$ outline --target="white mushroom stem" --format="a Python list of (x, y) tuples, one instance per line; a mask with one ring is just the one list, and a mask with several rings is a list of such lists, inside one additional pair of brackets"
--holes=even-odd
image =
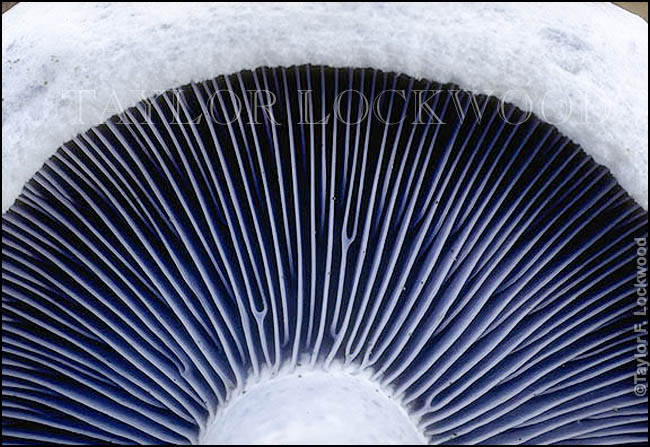
[(277, 445), (296, 444), (421, 445), (426, 443), (424, 437), (399, 401), (393, 399), (390, 392), (371, 380), (369, 375), (354, 368), (344, 368), (335, 365), (327, 370), (298, 368), (294, 371), (284, 371), (273, 377), (265, 375), (259, 380), (249, 384), (220, 411), (201, 436), (200, 444), (224, 445), (273, 444)]

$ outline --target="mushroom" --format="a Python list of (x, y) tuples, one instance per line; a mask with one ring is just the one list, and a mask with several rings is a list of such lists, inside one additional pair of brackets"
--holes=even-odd
[(549, 124), (491, 96), (475, 95), (456, 87), (372, 69), (297, 66), (244, 71), (169, 91), (141, 103), (63, 145), (28, 182), (2, 219), (3, 331), (3, 441), (9, 443), (196, 443), (200, 442), (481, 443), (625, 443), (647, 441), (647, 396), (635, 388), (640, 347), (646, 339), (637, 265), (644, 268), (647, 215), (606, 170)]

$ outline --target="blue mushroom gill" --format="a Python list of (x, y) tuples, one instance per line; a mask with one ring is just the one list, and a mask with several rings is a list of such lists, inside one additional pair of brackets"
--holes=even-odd
[(647, 397), (634, 394), (638, 324), (636, 280), (637, 239), (647, 237), (647, 212), (636, 204), (609, 173), (551, 125), (494, 97), (475, 95), (455, 87), (371, 69), (302, 66), (245, 71), (174, 89), (142, 102), (63, 145), (32, 178), (2, 220), (3, 443), (193, 443), (236, 387), (263, 371), (308, 364), (324, 368), (337, 362), (371, 371), (375, 379), (395, 393), (431, 443), (642, 443), (647, 440)]

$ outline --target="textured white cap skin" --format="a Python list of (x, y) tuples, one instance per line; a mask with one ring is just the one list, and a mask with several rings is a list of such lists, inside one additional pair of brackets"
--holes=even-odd
[(200, 444), (215, 445), (426, 445), (426, 440), (400, 403), (395, 400), (366, 374), (351, 367), (347, 368), (336, 365), (327, 370), (299, 368), (290, 372), (282, 372), (274, 378), (264, 374), (257, 383), (249, 384), (218, 413), (215, 419), (199, 440)]
[(647, 210), (648, 110), (648, 27), (642, 19), (609, 3), (480, 4), (472, 3), (434, 4), (196, 4), (87, 3), (38, 4), (20, 3), (2, 16), (2, 211), (10, 207), (25, 183), (60, 144), (145, 97), (183, 84), (262, 65), (275, 66), (307, 63), (380, 68), (443, 82), (456, 82), (461, 88), (505, 97), (507, 101), (537, 113), (585, 148), (599, 163), (608, 166), (622, 186)]

